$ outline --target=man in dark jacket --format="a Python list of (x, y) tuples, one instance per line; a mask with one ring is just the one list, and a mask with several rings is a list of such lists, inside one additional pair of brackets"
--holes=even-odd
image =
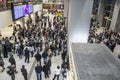
[(111, 43), (110, 47), (112, 52), (114, 52), (114, 50), (116, 46), (116, 41), (115, 40)]
[(44, 51), (42, 54), (43, 60), (45, 64), (47, 61), (47, 57), (48, 55), (47, 51)]
[(65, 60), (67, 53), (67, 51), (68, 50), (64, 49), (61, 55), (62, 57), (62, 61), (65, 62)]
[(48, 73), (51, 74), (51, 68), (50, 70), (51, 66), (51, 58), (49, 58), (47, 64), (48, 69)]
[(0, 67), (2, 67), (2, 72), (3, 72), (5, 68), (4, 65), (5, 65), (3, 60), (1, 56), (0, 61)]
[(42, 75), (41, 77), (42, 73), (42, 66), (38, 63), (36, 67), (35, 66), (35, 71), (37, 76), (37, 80), (42, 80)]
[(22, 58), (22, 50), (19, 46), (18, 51), (18, 55), (21, 60)]
[(45, 76), (45, 78), (49, 78), (49, 76), (48, 72), (49, 68), (46, 63), (45, 63), (43, 67), (43, 71)]
[(37, 54), (35, 56), (36, 61), (39, 62), (40, 62), (41, 65), (41, 53), (40, 55), (38, 51)]
[(12, 51), (12, 47), (10, 43), (6, 46), (7, 52), (10, 56), (12, 53), (11, 53)]
[(15, 65), (13, 64), (7, 67), (9, 70), (7, 73), (11, 76), (11, 80), (15, 80)]
[(12, 63), (10, 64), (15, 66), (15, 71), (17, 74), (16, 68), (16, 62), (12, 54), (9, 59), (9, 62)]
[(27, 47), (25, 50), (25, 63), (27, 61), (28, 64), (29, 62), (29, 51)]
[(27, 69), (26, 71), (24, 64), (21, 69), (22, 74), (24, 78), (24, 80), (27, 80)]
[(3, 54), (4, 58), (8, 58), (7, 46), (5, 43), (3, 46)]
[(9, 61), (11, 64), (12, 66), (12, 64), (16, 65), (16, 62), (12, 54), (9, 59)]

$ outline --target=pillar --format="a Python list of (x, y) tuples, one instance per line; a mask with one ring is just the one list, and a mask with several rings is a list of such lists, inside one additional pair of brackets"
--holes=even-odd
[(69, 12), (68, 8), (69, 10), (68, 5), (68, 0), (64, 0), (64, 17), (67, 17), (68, 15), (68, 10)]
[(92, 14), (93, 0), (69, 0), (69, 10), (68, 25), (68, 33), (69, 45), (69, 47), (71, 43), (87, 43), (89, 34), (89, 30), (91, 17)]
[(120, 0), (116, 0), (113, 13), (112, 19), (110, 27), (110, 30), (117, 31), (118, 31), (118, 28), (120, 33), (120, 25), (119, 27), (120, 22), (119, 21), (120, 19), (117, 18), (120, 18)]
[(105, 0), (99, 0), (99, 4), (98, 13), (98, 18), (100, 26), (102, 26), (103, 22), (104, 14), (105, 2)]
[(120, 8), (119, 11), (116, 23), (114, 31), (118, 32), (119, 34), (120, 30)]
[(64, 17), (66, 18), (65, 21), (65, 26), (69, 27), (68, 26), (68, 16), (69, 6), (69, 2), (68, 4), (69, 0), (64, 0), (63, 5), (64, 3)]

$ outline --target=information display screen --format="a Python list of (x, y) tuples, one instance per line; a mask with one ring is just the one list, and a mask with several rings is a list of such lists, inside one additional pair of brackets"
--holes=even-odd
[(24, 16), (24, 9), (23, 11), (24, 7), (23, 5), (18, 5), (20, 6), (14, 6), (13, 9), (14, 12), (13, 13), (14, 19), (16, 19), (20, 18)]
[(26, 15), (28, 15), (33, 12), (33, 4), (27, 4), (29, 3), (24, 4), (20, 3), (21, 4), (15, 4), (17, 3), (14, 4), (13, 2), (12, 6), (12, 10), (13, 20), (16, 20), (25, 16)]
[(29, 14), (33, 12), (33, 4), (29, 4), (28, 7), (29, 5)]

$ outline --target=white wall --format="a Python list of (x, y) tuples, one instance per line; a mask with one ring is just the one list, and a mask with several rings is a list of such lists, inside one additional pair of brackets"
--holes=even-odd
[(10, 25), (8, 24), (12, 23), (12, 17), (11, 10), (7, 10), (7, 11), (0, 12), (0, 29), (4, 27)]
[(64, 0), (64, 17), (67, 17), (68, 16), (68, 12), (69, 10), (68, 11), (69, 7), (68, 9), (69, 4), (68, 3), (69, 1), (68, 0)]
[(91, 17), (93, 4), (93, 0), (70, 0), (69, 3), (69, 14), (68, 27), (69, 41), (71, 43), (87, 43), (88, 40), (89, 30)]
[[(69, 0), (69, 11), (68, 15), (69, 13), (68, 17), (69, 15), (68, 20), (68, 52), (70, 55), (71, 59), (72, 59), (71, 55), (72, 53), (71, 48), (71, 44), (74, 43), (87, 43), (89, 34), (89, 30), (91, 17), (92, 14), (93, 0)], [(74, 74), (71, 70), (70, 72), (72, 72), (71, 76), (71, 78), (73, 73), (74, 75), (75, 80), (79, 80), (76, 72), (76, 70), (73, 66), (73, 71), (75, 71), (75, 72)], [(71, 80), (73, 80), (72, 78)]]

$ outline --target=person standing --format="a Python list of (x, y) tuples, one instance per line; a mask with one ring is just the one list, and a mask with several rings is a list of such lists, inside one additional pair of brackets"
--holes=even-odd
[(37, 80), (42, 80), (42, 68), (41, 64), (38, 63), (36, 67), (35, 66), (35, 71), (37, 76)]
[(27, 61), (28, 64), (29, 62), (29, 58), (30, 54), (29, 56), (29, 51), (27, 47), (25, 50), (25, 63)]
[(11, 65), (14, 65), (15, 70), (16, 74), (18, 71), (16, 71), (16, 62), (14, 57), (13, 56), (12, 54), (9, 59), (9, 63), (10, 61)]
[(2, 69), (2, 73), (5, 69), (4, 64), (5, 66), (5, 64), (1, 56), (0, 61), (0, 66)]
[(40, 55), (38, 51), (36, 55), (35, 53), (35, 58), (38, 63), (39, 61), (41, 65), (41, 53)]
[(6, 68), (10, 69), (9, 70), (9, 75), (11, 76), (11, 80), (15, 80), (15, 66), (16, 65), (12, 64)]
[(61, 66), (62, 72), (63, 80), (67, 78), (67, 65), (64, 61)]
[(31, 44), (30, 49), (31, 57), (33, 57), (34, 53), (34, 48)]
[(114, 39), (110, 46), (111, 51), (114, 52), (114, 50), (116, 46), (116, 41)]
[(10, 55), (12, 55), (12, 45), (11, 47), (12, 44), (11, 43), (7, 43), (6, 50), (7, 48), (7, 53)]
[(63, 51), (61, 55), (63, 63), (64, 62), (65, 62), (66, 57), (67, 53), (67, 50), (65, 49), (63, 49)]
[(55, 69), (55, 74), (53, 80), (55, 80), (56, 76), (57, 78), (57, 80), (59, 80), (59, 76), (61, 72), (60, 66), (57, 66), (57, 69)]
[(44, 51), (42, 54), (43, 60), (45, 64), (47, 61), (47, 57), (48, 55), (47, 51)]
[(22, 74), (24, 78), (24, 80), (28, 80), (27, 77), (27, 69), (26, 71), (24, 64), (21, 69)]
[(0, 43), (0, 58), (2, 57), (3, 51), (2, 53), (3, 49), (1, 42)]
[(21, 60), (22, 58), (22, 50), (19, 46), (18, 48), (18, 55)]
[(48, 73), (51, 74), (51, 58), (49, 58), (47, 63), (48, 69)]
[(3, 56), (4, 58), (8, 58), (7, 50), (6, 47), (6, 43), (4, 38), (2, 38), (1, 44), (2, 46), (2, 51), (3, 49), (2, 53), (3, 51)]
[(3, 52), (4, 58), (8, 58), (7, 47), (7, 45), (5, 43), (3, 46)]
[(16, 62), (12, 54), (9, 59), (9, 61), (11, 64), (12, 66), (12, 64), (16, 65)]
[(19, 55), (18, 54), (18, 47), (19, 45), (17, 41), (15, 44), (15, 54)]
[(45, 78), (49, 78), (49, 73), (48, 75), (49, 66), (48, 68), (46, 61), (43, 67), (43, 71), (45, 76)]

